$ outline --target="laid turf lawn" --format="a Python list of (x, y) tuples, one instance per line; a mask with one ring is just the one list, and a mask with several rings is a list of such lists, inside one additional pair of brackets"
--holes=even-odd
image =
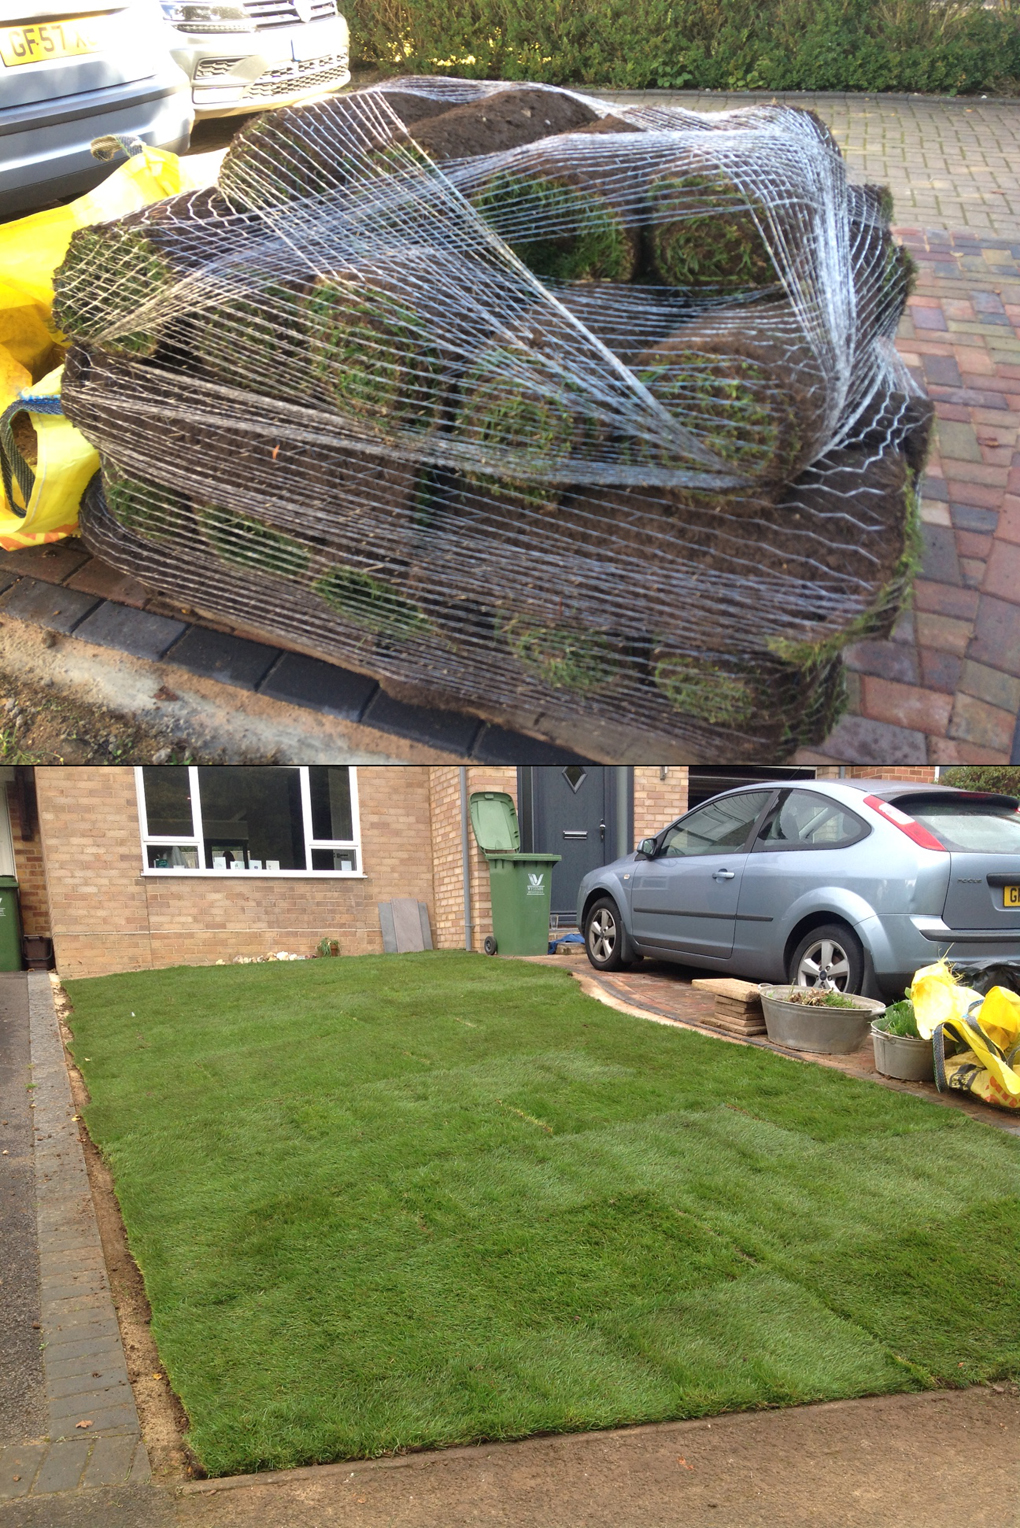
[(964, 1383), (1020, 1373), (1020, 1141), (948, 1109), (773, 1054), (630, 1018), (585, 997), (566, 971), (451, 952), (242, 967), (184, 968), (69, 982), (75, 1055), (92, 1092), (87, 1126), (112, 1165), (132, 1249), (145, 1277), (160, 1354), (191, 1419), (190, 1443), (210, 1474), (229, 1473), (429, 1446), (711, 1414), (724, 1410)]

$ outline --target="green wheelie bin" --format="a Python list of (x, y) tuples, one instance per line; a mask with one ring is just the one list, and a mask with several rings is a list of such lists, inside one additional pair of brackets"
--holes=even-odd
[(0, 971), (20, 971), (23, 967), (20, 916), (17, 879), (11, 877), (0, 877)]
[(512, 798), (504, 792), (475, 792), (470, 797), (469, 810), (476, 841), (486, 856), (489, 868), (493, 927), (493, 935), (485, 939), (486, 954), (535, 955), (548, 953), (551, 869), (562, 857), (548, 854), (521, 853), (518, 819)]

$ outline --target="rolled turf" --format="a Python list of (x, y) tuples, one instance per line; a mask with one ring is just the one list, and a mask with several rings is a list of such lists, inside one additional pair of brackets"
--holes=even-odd
[(599, 175), (597, 161), (587, 164), (584, 158), (570, 153), (570, 138), (558, 139), (555, 153), (542, 144), (531, 154), (515, 156), (511, 163), (487, 176), (471, 194), (472, 204), (528, 268), (542, 278), (559, 282), (600, 281), (629, 282), (638, 268), (637, 208), (629, 206), (625, 191), (609, 189)]
[[(97, 343), (112, 354), (154, 356), (165, 329), (174, 316), (172, 294), (177, 284), (253, 232), (249, 219), (237, 213), (220, 191), (212, 189), (180, 194), (119, 219), (78, 229), (72, 236), (65, 259), (54, 275), (54, 324), (71, 339)], [(158, 306), (135, 326), (137, 311), (156, 301)], [(163, 298), (165, 312), (159, 312), (158, 300)]]
[(650, 256), (655, 275), (666, 285), (684, 289), (704, 289), (723, 295), (772, 285), (780, 279), (766, 240), (770, 217), (766, 206), (723, 170), (688, 154), (674, 166), (657, 170), (650, 179), (647, 233)]

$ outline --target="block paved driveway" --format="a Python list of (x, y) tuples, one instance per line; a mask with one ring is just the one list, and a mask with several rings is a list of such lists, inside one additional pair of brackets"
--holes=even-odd
[(847, 651), (850, 710), (821, 746), (798, 753), (796, 763), (1020, 763), (1020, 184), (1020, 101), (828, 95), (739, 95), (648, 92), (615, 94), (617, 100), (680, 104), (703, 111), (774, 99), (812, 107), (828, 123), (844, 152), (852, 179), (887, 184), (894, 194), (894, 233), (911, 249), (921, 268), (918, 285), (897, 337), (898, 350), (936, 404), (937, 432), (923, 483), (921, 513), (925, 554), (911, 612), (902, 617), (890, 641), (860, 643)]

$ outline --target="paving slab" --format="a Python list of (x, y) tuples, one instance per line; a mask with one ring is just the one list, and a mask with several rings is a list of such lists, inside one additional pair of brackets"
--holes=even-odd
[(227, 682), (243, 690), (255, 690), (280, 656), (280, 650), (252, 642), (221, 632), (194, 625), (187, 632), (166, 655), (170, 662), (203, 676)]
[(370, 699), (378, 690), (378, 683), (369, 677), (301, 654), (284, 653), (258, 685), (259, 693), (292, 704), (312, 707), (325, 713), (352, 721), (360, 721)]
[(370, 701), (361, 719), (366, 724), (411, 740), (438, 746), (466, 757), (471, 753), (473, 743), (484, 725), (478, 718), (460, 713), (433, 710), (404, 703), (379, 690)]
[(80, 639), (125, 651), (138, 658), (161, 659), (168, 650), (187, 631), (187, 623), (171, 619), (109, 600), (105, 601), (90, 613), (76, 630), (76, 634)]
[(22, 578), (0, 597), (0, 612), (5, 616), (34, 623), (52, 631), (68, 635), (98, 603), (96, 598), (81, 592), (31, 578)]

